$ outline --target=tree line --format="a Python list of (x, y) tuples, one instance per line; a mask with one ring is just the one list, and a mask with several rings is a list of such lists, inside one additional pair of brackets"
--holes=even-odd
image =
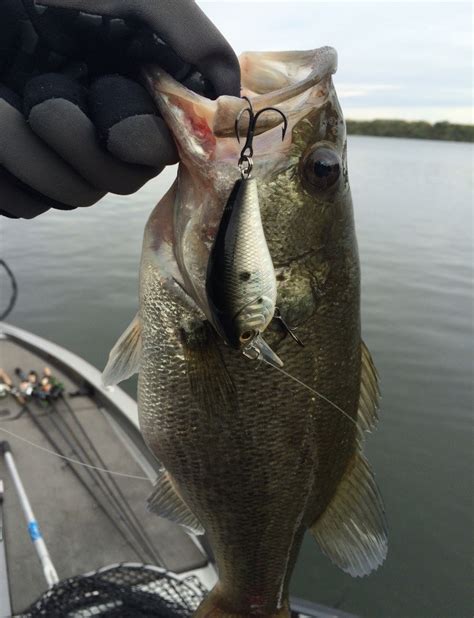
[(474, 125), (454, 124), (444, 121), (431, 124), (424, 121), (416, 121), (412, 122), (402, 120), (378, 119), (369, 121), (349, 120), (346, 121), (348, 134), (359, 135), (411, 138), (439, 140), (444, 140), (470, 142), (474, 142)]

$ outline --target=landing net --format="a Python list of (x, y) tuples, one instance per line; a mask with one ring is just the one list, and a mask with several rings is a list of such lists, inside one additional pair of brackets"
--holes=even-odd
[(109, 567), (81, 576), (73, 577), (62, 581), (46, 592), (40, 598), (21, 614), (17, 615), (22, 618), (87, 618), (91, 617), (122, 618), (173, 618), (190, 617), (207, 592), (195, 575), (182, 580), (162, 569), (145, 565), (128, 563)]

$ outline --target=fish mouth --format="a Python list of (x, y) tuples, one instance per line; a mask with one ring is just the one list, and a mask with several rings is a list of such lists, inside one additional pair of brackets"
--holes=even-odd
[[(225, 95), (211, 100), (188, 89), (156, 65), (147, 65), (143, 71), (145, 84), (171, 131), (180, 153), (180, 159), (183, 165), (196, 164), (196, 159), (201, 158), (225, 163), (227, 153), (235, 156), (238, 151), (239, 143), (233, 138), (232, 149), (224, 138), (235, 137), (235, 118), (249, 104), (244, 99)], [(241, 95), (249, 98), (255, 113), (264, 108), (277, 106), (289, 120), (288, 132), (308, 109), (323, 105), (327, 99), (331, 75), (337, 71), (337, 53), (332, 47), (322, 47), (313, 50), (280, 52), (244, 52), (239, 58), (241, 73)], [(256, 154), (267, 155), (272, 148), (265, 148), (279, 132), (266, 137), (262, 136), (282, 123), (282, 117), (278, 114), (269, 112), (262, 116), (254, 133), (263, 137), (255, 142)], [(246, 135), (249, 119), (244, 116), (239, 126), (240, 135)]]
[[(235, 122), (240, 112), (248, 106), (248, 101), (238, 97), (224, 96), (211, 100), (188, 89), (154, 64), (143, 69), (145, 84), (173, 135), (180, 157), (173, 217), (174, 255), (182, 278), (183, 288), (203, 312), (209, 321), (213, 324), (212, 314), (206, 292), (206, 276), (209, 257), (221, 220), (223, 211), (234, 184), (240, 176), (238, 160), (243, 145), (236, 139)], [(323, 47), (315, 50), (282, 52), (245, 52), (239, 58), (242, 81), (241, 95), (248, 97), (255, 113), (267, 107), (277, 107), (286, 117), (288, 125), (283, 142), (281, 128), (282, 116), (274, 111), (260, 115), (253, 142), (253, 175), (262, 183), (289, 167), (291, 156), (293, 127), (317, 107), (322, 107), (329, 99), (331, 88), (331, 77), (337, 67), (337, 54), (333, 48)], [(281, 361), (270, 349), (259, 334), (253, 346), (249, 346), (245, 355), (265, 360), (281, 367)], [(248, 114), (243, 114), (239, 127), (240, 136), (246, 135), (248, 127)]]

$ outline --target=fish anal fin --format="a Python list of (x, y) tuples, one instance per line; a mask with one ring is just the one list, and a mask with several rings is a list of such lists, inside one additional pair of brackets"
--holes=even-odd
[(110, 352), (108, 361), (102, 375), (103, 382), (105, 386), (114, 385), (138, 372), (140, 364), (142, 349), (142, 329), (138, 312), (134, 319), (117, 341)]
[(380, 394), (378, 383), (378, 375), (370, 353), (364, 342), (361, 342), (361, 372), (360, 391), (358, 409), (358, 426), (361, 431), (370, 431), (375, 428), (378, 420), (378, 409)]
[(341, 480), (331, 502), (324, 512), (309, 529), (325, 554), (342, 570), (354, 577), (363, 577), (379, 567), (385, 559), (388, 545), (386, 521), (382, 500), (369, 464), (358, 448)]
[(168, 472), (162, 468), (154, 485), (154, 488), (147, 500), (147, 507), (149, 511), (154, 513), (159, 516), (181, 525), (189, 531), (197, 535), (204, 534), (204, 529), (202, 525), (186, 504), (177, 491)]

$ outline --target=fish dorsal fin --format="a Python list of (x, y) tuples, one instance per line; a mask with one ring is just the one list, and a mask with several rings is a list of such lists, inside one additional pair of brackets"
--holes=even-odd
[(141, 323), (138, 312), (134, 319), (116, 342), (109, 355), (108, 361), (102, 375), (103, 382), (105, 386), (114, 385), (138, 372), (140, 364), (142, 350)]
[(375, 428), (378, 420), (378, 413), (377, 413), (380, 395), (378, 383), (378, 375), (370, 353), (364, 342), (361, 342), (361, 375), (360, 390), (358, 410), (358, 426), (361, 431), (370, 431)]
[(387, 531), (383, 504), (369, 464), (358, 448), (340, 483), (332, 500), (327, 508), (310, 529), (322, 550), (337, 566), (354, 577), (361, 577), (378, 568), (383, 562), (387, 553)]
[(159, 473), (152, 492), (147, 501), (147, 509), (159, 516), (181, 525), (194, 534), (204, 534), (204, 529), (202, 525), (183, 500), (178, 493), (173, 484), (169, 473), (163, 468)]

